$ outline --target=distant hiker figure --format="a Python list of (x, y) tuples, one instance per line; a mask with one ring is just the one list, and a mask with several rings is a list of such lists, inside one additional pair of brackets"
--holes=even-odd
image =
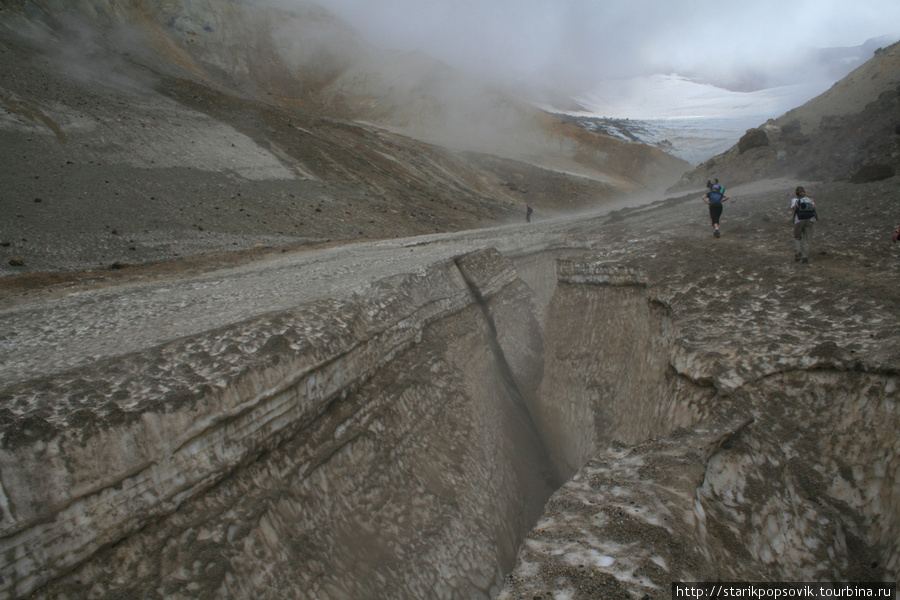
[(794, 255), (795, 262), (809, 263), (809, 252), (812, 244), (813, 234), (813, 224), (818, 218), (813, 200), (809, 198), (804, 188), (798, 186), (795, 190), (795, 195), (791, 202), (791, 207), (793, 223)]
[(719, 192), (721, 192), (724, 196), (725, 192), (725, 185), (721, 184), (717, 178), (713, 179), (713, 184), (718, 186), (719, 188)]
[(532, 207), (531, 207), (527, 205), (526, 218), (526, 222), (531, 222), (531, 216), (533, 212), (533, 211)]
[(720, 189), (719, 185), (713, 184), (709, 192), (701, 198), (709, 207), (709, 212), (713, 228), (713, 234), (715, 238), (720, 238), (719, 223), (723, 209), (723, 202), (729, 199)]
[(899, 239), (900, 241), (900, 224), (898, 224), (896, 229), (892, 236), (892, 239), (895, 244)]

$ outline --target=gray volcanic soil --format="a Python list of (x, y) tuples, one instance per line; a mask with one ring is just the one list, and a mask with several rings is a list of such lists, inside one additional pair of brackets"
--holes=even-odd
[[(656, 238), (663, 245), (650, 260), (641, 261), (641, 267), (665, 276), (674, 257), (695, 257), (682, 262), (682, 278), (710, 270), (710, 260), (717, 262), (716, 277), (725, 277), (737, 267), (754, 264), (787, 267), (791, 276), (833, 274), (866, 284), (867, 293), (896, 299), (896, 278), (900, 248), (890, 240), (900, 215), (889, 215), (898, 192), (895, 180), (858, 185), (843, 183), (805, 183), (818, 204), (821, 220), (816, 227), (813, 257), (809, 266), (793, 265), (788, 206), (796, 181), (784, 180), (763, 181), (728, 189), (731, 200), (725, 204), (721, 240), (713, 240), (700, 190), (675, 199), (657, 200), (641, 210), (636, 230), (614, 228), (600, 244), (606, 246), (614, 241), (627, 244)], [(36, 249), (50, 256), (79, 257), (79, 263), (94, 263), (97, 269), (65, 270), (72, 264), (63, 259), (58, 270), (23, 273), (6, 265), (7, 276), (0, 278), (0, 289), (4, 305), (20, 295), (57, 293), (124, 282), (196, 274), (292, 253), (337, 246), (345, 242), (324, 239), (313, 242), (260, 234), (243, 234), (240, 251), (229, 237), (205, 237), (201, 254), (191, 237), (170, 240), (171, 258), (161, 260), (152, 252), (131, 251), (133, 262), (110, 263), (117, 255), (88, 235), (73, 235), (72, 225), (59, 216), (50, 201), (22, 203), (16, 208), (16, 218), (45, 240), (59, 240)], [(116, 215), (115, 223), (130, 230), (144, 230), (155, 218), (139, 205), (112, 197), (104, 202), (96, 199), (95, 215)], [(246, 219), (240, 211), (213, 211), (220, 228), (241, 230)], [(4, 263), (22, 253), (23, 240), (15, 240), (0, 248)], [(384, 237), (404, 237), (418, 234), (417, 228), (397, 225)], [(629, 204), (638, 205), (653, 200), (643, 198), (611, 204), (604, 212)], [(611, 215), (613, 222), (627, 223), (622, 216), (632, 211), (626, 210)], [(109, 228), (109, 237), (118, 242), (121, 234)], [(544, 217), (537, 212), (533, 225), (539, 226)]]
[[(780, 366), (845, 374), (848, 381), (867, 372), (889, 375), (900, 371), (899, 248), (889, 240), (891, 231), (879, 211), (897, 191), (890, 181), (863, 185), (803, 183), (819, 203), (820, 221), (810, 264), (793, 262), (788, 208), (793, 181), (780, 180), (733, 187), (722, 219), (723, 237), (714, 239), (699, 191), (676, 198), (622, 208), (610, 213), (397, 240), (340, 245), (325, 249), (272, 249), (249, 253), (231, 252), (139, 267), (71, 276), (64, 282), (39, 274), (7, 277), (0, 330), (8, 332), (1, 341), (8, 359), (0, 374), (29, 427), (50, 409), (54, 420), (73, 416), (76, 406), (62, 403), (40, 408), (19, 401), (41, 402), (41, 395), (28, 392), (41, 385), (67, 390), (68, 378), (83, 371), (66, 369), (96, 361), (98, 365), (116, 364), (102, 360), (209, 328), (243, 320), (257, 314), (332, 296), (337, 299), (379, 277), (421, 271), (422, 267), (490, 245), (512, 254), (554, 249), (607, 265), (634, 268), (646, 273), (649, 294), (670, 308), (678, 329), (679, 343), (706, 365), (701, 371), (715, 378), (715, 388), (727, 398), (728, 392), (778, 372)], [(866, 566), (881, 563), (892, 550), (868, 547), (852, 555), (854, 580), (891, 577), (895, 574)], [(788, 411), (805, 403), (788, 395), (771, 393), (765, 400)], [(653, 549), (659, 540), (642, 528), (631, 532), (643, 547)], [(534, 598), (530, 587), (518, 588), (518, 574), (508, 578), (514, 598)], [(583, 528), (572, 524), (558, 532), (564, 540), (578, 540)], [(559, 503), (551, 503), (542, 518), (566, 520)], [(618, 588), (609, 577), (589, 589)], [(536, 528), (529, 538), (540, 539), (548, 533)], [(801, 424), (788, 422), (788, 435)], [(109, 425), (118, 417), (112, 413), (104, 418)]]
[[(100, 322), (122, 320), (75, 307), (54, 335), (65, 346), (66, 326), (76, 331), (93, 328), (98, 347), (69, 350), (78, 356), (102, 356), (106, 347), (121, 352), (198, 331), (210, 318), (220, 325), (261, 313), (365, 286), (376, 279), (407, 272), (481, 248), (494, 246), (504, 252), (518, 253), (555, 247), (582, 248), (644, 272), (663, 298), (668, 287), (694, 286), (720, 298), (711, 305), (691, 305), (688, 312), (710, 322), (703, 328), (709, 348), (728, 348), (740, 331), (718, 331), (717, 323), (728, 323), (729, 314), (756, 302), (762, 290), (783, 290), (804, 314), (827, 330), (834, 323), (843, 323), (846, 351), (851, 351), (858, 342), (852, 321), (877, 308), (890, 317), (871, 334), (885, 343), (875, 362), (896, 364), (899, 330), (888, 325), (899, 312), (896, 282), (900, 273), (900, 245), (891, 242), (892, 227), (881, 214), (897, 192), (893, 180), (861, 185), (804, 183), (818, 204), (821, 220), (817, 225), (810, 264), (794, 263), (789, 206), (794, 181), (774, 180), (730, 188), (722, 220), (722, 237), (714, 240), (701, 191), (650, 203), (638, 200), (611, 206), (607, 211), (464, 232), (343, 245), (337, 242), (312, 246), (298, 244), (237, 251), (219, 251), (116, 269), (21, 274), (0, 279), (0, 306), (11, 308), (95, 288), (197, 277), (195, 284), (184, 280), (185, 297), (171, 295), (166, 302), (170, 309), (144, 310), (157, 315), (158, 323), (145, 315), (135, 331), (125, 325), (130, 317), (110, 329)], [(18, 379), (55, 365), (54, 347), (46, 337), (46, 316), (26, 324), (20, 315), (16, 328), (19, 334), (4, 377)], [(765, 324), (749, 323), (791, 347), (791, 323), (772, 313)], [(279, 270), (277, 288), (256, 289)], [(215, 292), (195, 291), (215, 280)], [(88, 244), (77, 249), (80, 253), (100, 252)], [(57, 367), (80, 363), (77, 357), (70, 363), (64, 357)], [(226, 291), (218, 280), (232, 281)], [(239, 273), (230, 268), (247, 264)], [(246, 298), (263, 294), (248, 304)], [(812, 305), (817, 314), (806, 314)]]
[[(65, 32), (47, 33), (31, 23), (11, 20), (18, 14), (0, 9), (0, 17), (10, 16), (10, 23), (0, 22), (0, 182), (0, 275), (113, 269), (216, 252), (291, 245), (295, 247), (463, 230), (523, 220), (526, 204), (534, 206), (537, 218), (600, 206), (615, 196), (623, 181), (608, 182), (601, 176), (569, 176), (573, 164), (548, 168), (520, 160), (445, 148), (357, 121), (333, 118), (330, 106), (313, 108), (267, 93), (256, 99), (201, 78), (157, 73), (122, 54), (100, 50), (88, 40), (70, 40)], [(646, 148), (633, 143), (614, 152), (590, 144), (611, 140), (572, 128), (559, 136), (584, 136), (588, 148), (629, 163), (636, 174), (662, 168), (667, 178), (687, 164)]]

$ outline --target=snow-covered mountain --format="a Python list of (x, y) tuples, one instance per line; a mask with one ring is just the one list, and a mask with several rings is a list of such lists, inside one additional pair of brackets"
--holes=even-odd
[(736, 92), (706, 84), (698, 83), (676, 75), (653, 75), (634, 79), (609, 81), (575, 99), (589, 112), (603, 112), (606, 117), (640, 119), (644, 120), (694, 118), (698, 117), (715, 118), (735, 116), (741, 117), (766, 115), (779, 116), (785, 106), (794, 107), (798, 101), (802, 103), (827, 89), (830, 83), (787, 86), (752, 92)]
[(854, 183), (867, 183), (895, 177), (900, 171), (900, 140), (894, 119), (900, 112), (900, 42), (874, 52), (871, 59), (834, 84), (824, 93), (774, 119), (758, 131), (754, 142), (731, 148), (707, 161), (683, 176), (682, 181), (669, 190), (698, 189), (711, 175), (734, 184), (762, 179), (787, 178), (803, 181), (848, 181)]
[(653, 75), (631, 79), (606, 81), (573, 99), (580, 110), (545, 109), (565, 116), (586, 128), (657, 146), (693, 164), (697, 164), (731, 147), (749, 129), (777, 117), (826, 91), (832, 83), (827, 81), (746, 92), (733, 91), (698, 82), (676, 75)]
[(563, 102), (544, 102), (543, 108), (589, 129), (656, 146), (693, 164), (698, 164), (734, 145), (747, 130), (776, 118), (818, 96), (870, 59), (877, 51), (900, 40), (900, 32), (871, 39), (855, 47), (810, 49), (795, 61), (784, 65), (780, 71), (763, 74), (751, 72), (734, 72), (728, 80), (713, 80), (699, 74), (688, 76), (655, 74), (628, 79), (602, 81), (589, 90)]

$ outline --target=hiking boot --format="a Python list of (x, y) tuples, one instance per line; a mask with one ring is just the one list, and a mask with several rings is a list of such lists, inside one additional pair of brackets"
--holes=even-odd
[(715, 228), (713, 234), (715, 238), (719, 238), (720, 237), (720, 233), (719, 228)]

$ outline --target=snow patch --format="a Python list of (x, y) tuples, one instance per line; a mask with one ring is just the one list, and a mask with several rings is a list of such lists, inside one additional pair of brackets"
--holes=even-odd
[(631, 79), (603, 81), (591, 90), (572, 99), (583, 109), (579, 111), (562, 111), (544, 106), (543, 110), (571, 117), (585, 129), (599, 130), (606, 134), (655, 146), (693, 164), (697, 164), (732, 147), (748, 129), (756, 127), (797, 107), (826, 91), (832, 83), (827, 81), (779, 87), (750, 92), (737, 92), (701, 83), (676, 75), (653, 75)]

